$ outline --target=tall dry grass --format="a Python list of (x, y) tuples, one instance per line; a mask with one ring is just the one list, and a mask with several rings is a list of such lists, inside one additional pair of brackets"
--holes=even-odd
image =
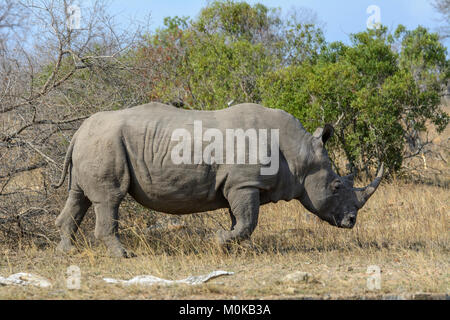
[[(397, 182), (383, 184), (362, 210), (360, 210), (356, 227), (352, 230), (339, 229), (329, 225), (307, 211), (298, 201), (284, 202), (262, 206), (258, 226), (253, 235), (251, 241), (242, 246), (260, 252), (319, 251), (335, 250), (348, 252), (386, 248), (392, 250), (401, 249), (447, 250), (449, 245), (449, 215), (450, 201), (448, 189), (434, 186)], [(127, 246), (144, 254), (158, 254), (169, 252), (174, 254), (203, 253), (211, 249), (213, 242), (208, 240), (218, 228), (229, 228), (230, 223), (227, 211), (221, 210), (200, 214), (182, 216), (174, 219), (167, 218), (165, 223), (160, 223), (152, 228), (153, 221), (161, 221), (162, 214), (142, 212), (136, 215), (131, 207), (123, 207), (121, 224), (122, 236)]]

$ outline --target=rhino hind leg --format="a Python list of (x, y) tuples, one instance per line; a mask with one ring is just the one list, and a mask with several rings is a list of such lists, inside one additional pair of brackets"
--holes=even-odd
[(94, 209), (96, 214), (95, 237), (100, 240), (104, 242), (107, 247), (111, 256), (116, 257), (121, 257), (128, 258), (134, 255), (128, 253), (123, 247), (120, 241), (118, 231), (118, 216), (120, 201), (106, 201), (108, 202), (94, 203)]
[(234, 229), (236, 225), (236, 218), (231, 209), (230, 207), (229, 211), (231, 222), (231, 226), (230, 230), (234, 230)]
[(233, 192), (229, 198), (230, 208), (230, 214), (232, 221), (232, 226), (230, 231), (223, 230), (219, 230), (216, 235), (218, 241), (220, 245), (225, 245), (234, 241), (238, 242), (244, 240), (249, 239), (251, 235), (256, 227), (258, 219), (260, 202), (259, 193), (259, 189), (250, 189), (240, 190)]
[(76, 232), (84, 217), (91, 204), (88, 198), (81, 191), (71, 190), (70, 192), (64, 208), (56, 220), (55, 224), (59, 229), (61, 237), (61, 240), (57, 248), (58, 251), (63, 252), (68, 252), (74, 249), (73, 243), (72, 243)]

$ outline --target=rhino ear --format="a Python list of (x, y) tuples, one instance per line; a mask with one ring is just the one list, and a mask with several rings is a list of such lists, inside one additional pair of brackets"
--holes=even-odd
[(333, 136), (334, 130), (333, 126), (329, 124), (326, 124), (324, 128), (317, 128), (313, 135), (315, 137), (322, 140), (323, 145), (325, 145), (328, 140)]

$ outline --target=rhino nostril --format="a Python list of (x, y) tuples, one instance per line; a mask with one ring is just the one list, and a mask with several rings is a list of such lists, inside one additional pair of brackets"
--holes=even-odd
[(354, 225), (356, 221), (356, 217), (355, 216), (351, 216), (350, 218), (349, 216), (349, 223), (352, 225)]

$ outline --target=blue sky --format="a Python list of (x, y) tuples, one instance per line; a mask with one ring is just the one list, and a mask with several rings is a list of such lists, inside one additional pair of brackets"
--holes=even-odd
[[(247, 0), (253, 4), (258, 2), (270, 7), (281, 7), (284, 13), (295, 7), (305, 7), (313, 10), (324, 24), (325, 37), (329, 41), (339, 40), (347, 42), (349, 34), (365, 30), (367, 21), (370, 15), (366, 11), (371, 4), (379, 7), (381, 12), (381, 23), (391, 28), (395, 28), (399, 24), (405, 24), (410, 30), (420, 25), (436, 30), (440, 23), (440, 16), (430, 4), (430, 0), (309, 0)], [(130, 19), (142, 19), (149, 14), (151, 15), (151, 28), (155, 29), (163, 24), (164, 17), (177, 15), (195, 17), (208, 2), (207, 0), (168, 0), (164, 1), (158, 0), (112, 0), (110, 12), (115, 15), (120, 23), (126, 26)], [(449, 45), (449, 40), (444, 44)]]

